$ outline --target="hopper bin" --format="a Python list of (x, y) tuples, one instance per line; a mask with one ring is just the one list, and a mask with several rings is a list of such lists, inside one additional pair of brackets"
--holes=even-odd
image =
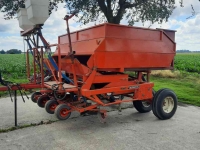
[(28, 18), (32, 23), (37, 24), (44, 24), (44, 22), (48, 19), (49, 15), (49, 0), (26, 0), (25, 3), (25, 5), (27, 10)]

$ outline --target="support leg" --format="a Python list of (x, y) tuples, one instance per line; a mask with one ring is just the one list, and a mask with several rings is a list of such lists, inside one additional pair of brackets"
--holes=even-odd
[(14, 112), (15, 114), (14, 113), (15, 117), (15, 127), (17, 127), (17, 91), (15, 89), (14, 94)]

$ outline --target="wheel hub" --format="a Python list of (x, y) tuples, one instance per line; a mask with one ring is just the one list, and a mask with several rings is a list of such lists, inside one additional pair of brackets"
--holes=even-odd
[(68, 110), (64, 109), (63, 108), (60, 112), (61, 117), (62, 116), (66, 116), (68, 114)]
[(146, 101), (142, 101), (143, 106), (146, 107), (150, 107), (151, 103), (150, 105), (150, 102)]
[(49, 100), (43, 100), (42, 102), (45, 106), (45, 103)]
[(33, 98), (36, 102), (38, 100), (40, 96), (38, 95)]
[(174, 101), (172, 97), (166, 97), (163, 102), (163, 111), (166, 113), (171, 113), (172, 109), (173, 111), (174, 105)]
[(56, 106), (55, 104), (52, 104), (50, 107), (51, 110), (55, 110)]

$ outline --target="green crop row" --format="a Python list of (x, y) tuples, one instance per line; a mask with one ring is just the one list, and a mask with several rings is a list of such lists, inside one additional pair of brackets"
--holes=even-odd
[(19, 78), (26, 78), (26, 62), (25, 64), (26, 59), (24, 55), (22, 54), (0, 54), (0, 70), (3, 75), (2, 75), (5, 79), (12, 78), (16, 79)]
[[(7, 79), (10, 78), (18, 79), (19, 78), (26, 78), (26, 62), (25, 64), (26, 58), (24, 54), (0, 54), (0, 70), (5, 78)], [(192, 54), (178, 54), (176, 55), (174, 65), (175, 63), (175, 69), (177, 70), (189, 72), (196, 73), (200, 73), (200, 54), (190, 53)]]
[(174, 63), (176, 71), (177, 70), (184, 71), (194, 73), (198, 73), (199, 75), (200, 71), (200, 54), (198, 53), (189, 53), (185, 54), (177, 54), (175, 58), (175, 63)]

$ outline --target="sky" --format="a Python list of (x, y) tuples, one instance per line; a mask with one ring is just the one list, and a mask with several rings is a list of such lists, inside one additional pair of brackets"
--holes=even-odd
[[(200, 4), (199, 0), (192, 0), (188, 1), (184, 0), (184, 7), (180, 7), (179, 0), (176, 0), (176, 4), (177, 8), (175, 9), (173, 13), (170, 17), (168, 21), (161, 24), (156, 23), (152, 24), (150, 28), (161, 28), (168, 29), (177, 30), (176, 35), (177, 50), (183, 50), (200, 51), (200, 12), (199, 7), (200, 9)], [(18, 49), (24, 51), (24, 47), (23, 38), (19, 36), (21, 30), (18, 25), (18, 19), (6, 20), (3, 19), (4, 14), (0, 12), (0, 50)], [(57, 38), (58, 36), (66, 33), (66, 25), (63, 19), (67, 12), (66, 8), (63, 8), (64, 4), (59, 4), (59, 9), (53, 12), (52, 14), (45, 23), (43, 30), (44, 37), (46, 38), (49, 43), (53, 44), (57, 43)], [(76, 19), (71, 19), (69, 23), (71, 31), (74, 31), (91, 26), (93, 26), (96, 24), (93, 22), (88, 23), (90, 24), (85, 25), (81, 25), (74, 20)], [(140, 23), (142, 22), (138, 22), (133, 26), (145, 27), (149, 27), (150, 22)], [(192, 15), (191, 3), (196, 11), (196, 15), (188, 19), (187, 18)], [(121, 22), (121, 24), (127, 25), (127, 22), (124, 18)]]

